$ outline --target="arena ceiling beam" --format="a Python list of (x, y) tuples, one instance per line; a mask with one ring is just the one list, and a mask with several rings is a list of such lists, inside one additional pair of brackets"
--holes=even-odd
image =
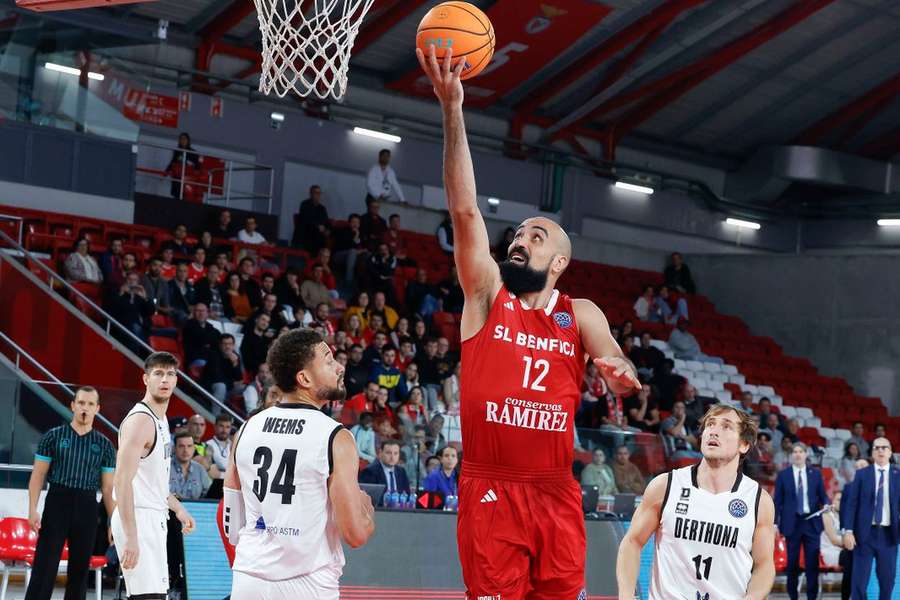
[(425, 4), (427, 0), (396, 0), (392, 5), (380, 13), (359, 32), (352, 48), (354, 53), (361, 52), (399, 23)]
[(577, 133), (577, 127), (610, 112), (637, 103), (635, 107), (603, 128), (609, 139), (606, 158), (612, 158), (614, 149), (620, 140), (632, 130), (699, 84), (762, 45), (798, 24), (836, 0), (800, 0), (793, 5), (737, 39), (711, 52), (698, 60), (656, 80), (614, 97), (553, 133), (550, 140), (563, 138), (568, 134)]
[(808, 128), (794, 140), (794, 144), (813, 145), (817, 144), (830, 132), (838, 128), (853, 126), (854, 132), (858, 131), (865, 123), (883, 110), (900, 92), (900, 72), (864, 94), (856, 98), (820, 120)]
[(899, 126), (864, 144), (860, 151), (861, 154), (875, 158), (888, 159), (900, 152), (900, 126)]

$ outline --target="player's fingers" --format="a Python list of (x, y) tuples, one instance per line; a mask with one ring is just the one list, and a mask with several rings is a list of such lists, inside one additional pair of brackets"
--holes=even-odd
[(453, 52), (452, 47), (446, 49), (443, 59), (442, 68), (442, 74), (444, 77), (448, 76), (451, 70), (452, 56)]
[(415, 51), (416, 56), (423, 71), (427, 74), (429, 73), (429, 69), (426, 62), (426, 58), (424, 54), (421, 49), (417, 47)]
[(437, 59), (436, 54), (436, 48), (434, 44), (430, 44), (428, 52), (428, 64), (429, 68), (428, 71), (430, 75), (435, 76), (439, 74), (440, 70)]
[(455, 78), (461, 78), (462, 73), (466, 66), (466, 62), (464, 58), (458, 61), (457, 65), (454, 66), (453, 70), (453, 74)]

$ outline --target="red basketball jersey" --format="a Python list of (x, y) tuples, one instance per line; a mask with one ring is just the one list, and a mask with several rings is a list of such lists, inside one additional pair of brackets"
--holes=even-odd
[(480, 473), (489, 468), (499, 478), (510, 475), (517, 479), (532, 473), (555, 471), (570, 472), (573, 459), (574, 435), (574, 415), (580, 403), (580, 391), (585, 363), (584, 351), (570, 298), (555, 289), (545, 309), (528, 309), (503, 286), (494, 300), (485, 324), (475, 336), (463, 342), (460, 403), (464, 457), (463, 469), (475, 462)]

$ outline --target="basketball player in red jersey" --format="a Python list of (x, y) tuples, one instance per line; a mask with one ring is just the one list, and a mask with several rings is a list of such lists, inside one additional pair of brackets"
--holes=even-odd
[(574, 415), (580, 401), (580, 390), (586, 354), (594, 361), (612, 391), (618, 395), (640, 387), (635, 370), (612, 337), (604, 313), (590, 300), (572, 299), (553, 288), (571, 259), (571, 243), (557, 223), (542, 217), (529, 218), (518, 227), (506, 261), (499, 265), (491, 257), (486, 226), (476, 203), (474, 170), (467, 142), (462, 107), (461, 63), (450, 69), (451, 53), (439, 65), (432, 46), (427, 57), (417, 49), (418, 60), (430, 79), (443, 110), (444, 135), (444, 180), (454, 231), (455, 261), (465, 296), (462, 324), (461, 416), (464, 458), (459, 487), (458, 547), (468, 600), (575, 600), (586, 597), (584, 583), (586, 540), (580, 487), (572, 476)]

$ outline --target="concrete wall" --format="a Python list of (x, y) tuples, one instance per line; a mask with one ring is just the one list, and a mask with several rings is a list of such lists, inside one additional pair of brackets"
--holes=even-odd
[(882, 397), (892, 414), (900, 414), (900, 312), (897, 301), (900, 296), (900, 280), (896, 276), (899, 258), (880, 255), (856, 256), (707, 256), (690, 256), (689, 263), (700, 290), (711, 297), (720, 311), (741, 316), (755, 333), (774, 337), (789, 354), (808, 357), (825, 375), (845, 377), (859, 394)]

